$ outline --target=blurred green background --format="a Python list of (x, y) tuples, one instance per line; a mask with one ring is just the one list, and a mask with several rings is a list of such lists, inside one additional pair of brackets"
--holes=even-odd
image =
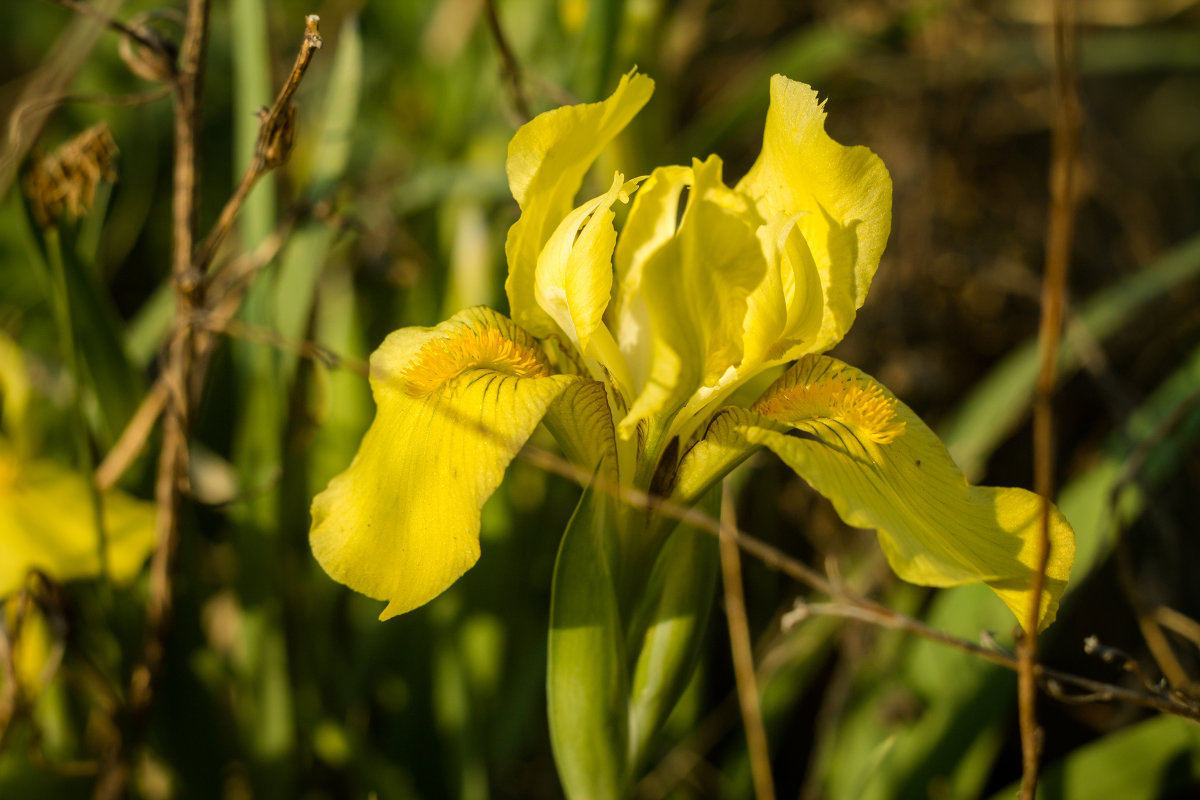
[[(251, 155), (258, 107), (269, 103), (296, 55), (306, 14), (319, 13), (324, 43), (299, 91), (296, 148), (289, 164), (257, 187), (221, 260), (283, 237), (277, 253), (254, 278), (236, 327), (220, 339), (192, 427), (193, 488), (184, 513), (164, 682), (143, 739), (122, 743), (134, 762), (133, 792), (144, 798), (553, 798), (559, 795), (545, 722), (546, 629), (553, 553), (580, 489), (519, 459), (484, 512), (482, 561), (428, 608), (379, 624), (380, 604), (344, 590), (321, 571), (307, 550), (308, 502), (350, 460), (373, 412), (367, 383), (352, 370), (301, 356), (303, 341), (361, 360), (394, 328), (434, 324), (468, 304), (505, 309), (503, 240), (517, 213), (504, 176), (506, 145), (521, 120), (480, 0), (274, 0), (214, 1), (201, 127), (201, 231), (208, 230)], [(943, 434), (963, 469), (984, 484), (1032, 485), (1030, 412), (1047, 210), (1052, 95), (1046, 2), (610, 0), (496, 0), (532, 111), (604, 97), (633, 65), (657, 80), (657, 91), (613, 157), (628, 175), (718, 152), (732, 182), (758, 154), (771, 73), (811, 83), (827, 101), (832, 136), (879, 152), (895, 181), (893, 233), (866, 306), (835, 354), (875, 375)], [(1200, 617), (1200, 532), (1193, 506), (1200, 480), (1200, 4), (1186, 0), (1079, 0), (1079, 89), (1083, 113), (1071, 312), (1056, 419), (1058, 501), (1079, 537), (1072, 586), (1041, 653), (1052, 666), (1144, 690), (1140, 678), (1083, 653), (1082, 638), (1093, 633), (1190, 696), (1200, 675), (1200, 639), (1161, 608)], [(116, 34), (101, 33), (31, 151), (39, 157), (98, 120), (108, 122), (119, 150), (117, 183), (102, 184), (90, 214), (61, 232), (70, 315), (84, 368), (73, 375), (62, 354), (53, 273), (17, 182), (0, 197), (0, 330), (23, 348), (34, 387), (39, 456), (87, 470), (107, 452), (157, 373), (173, 310), (168, 286), (172, 147), (170, 99), (125, 106), (105, 101), (154, 89), (121, 62)], [(805, 799), (1013, 797), (1020, 770), (1013, 675), (955, 651), (855, 623), (816, 618), (784, 632), (779, 621), (803, 588), (747, 559), (746, 590), (778, 795)], [(126, 588), (79, 581), (40, 596), (62, 664), (0, 732), (0, 798), (91, 797), (98, 764), (120, 739), (113, 719), (143, 642), (146, 576)], [(845, 529), (828, 504), (781, 466), (764, 457), (751, 461), (738, 505), (742, 528), (823, 569), (831, 557), (854, 588), (968, 639), (985, 629), (1011, 644), (1012, 616), (985, 588), (930, 592), (897, 582), (870, 533)], [(1042, 700), (1047, 798), (1190, 798), (1200, 789), (1200, 728), (1123, 705)], [(702, 665), (639, 797), (753, 797), (722, 611), (717, 610)], [(0, 111), (10, 122), (23, 111), (19, 95), (73, 16), (53, 3), (15, 0), (5, 5), (6, 46), (0, 49)], [(120, 483), (138, 497), (151, 498), (158, 433)], [(71, 432), (73, 376), (81, 389), (87, 447)], [(118, 3), (121, 20), (165, 10), (147, 1)], [(157, 30), (177, 40), (179, 26), (159, 12)]]

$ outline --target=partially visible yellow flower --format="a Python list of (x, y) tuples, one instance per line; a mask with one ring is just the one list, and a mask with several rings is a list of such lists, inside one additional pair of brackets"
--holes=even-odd
[(90, 491), (84, 476), (50, 461), (19, 459), (5, 440), (0, 439), (0, 566), (0, 599), (19, 591), (30, 571), (37, 570), (57, 582), (98, 577), (105, 572), (114, 582), (127, 583), (137, 575), (154, 545), (154, 505), (115, 490), (104, 493), (101, 499), (107, 555), (107, 570), (101, 568), (99, 538)]
[[(506, 240), (511, 320), (484, 308), (465, 311), (436, 327), (395, 331), (371, 358), (371, 383), (379, 411), (352, 465), (313, 501), (312, 549), (333, 578), (387, 603), (382, 619), (420, 606), (452, 584), (479, 556), (479, 512), (513, 457), (543, 417), (570, 459), (608, 479), (690, 505), (759, 447), (771, 449), (831, 501), (848, 524), (876, 529), (890, 565), (906, 580), (935, 587), (986, 581), (1023, 623), (1030, 598), (1041, 501), (1028, 491), (969, 486), (934, 434), (884, 387), (856, 369), (821, 354), (842, 339), (866, 297), (891, 227), (891, 180), (881, 160), (866, 148), (841, 146), (824, 132), (824, 110), (810, 87), (775, 76), (761, 154), (744, 178), (729, 187), (717, 156), (631, 178), (616, 172), (604, 192), (576, 206), (576, 196), (596, 157), (651, 97), (653, 81), (631, 72), (605, 102), (555, 109), (522, 126), (510, 143), (507, 172), (521, 215)], [(620, 522), (616, 571), (646, 571), (671, 527), (652, 514), (627, 512)], [(1052, 621), (1073, 560), (1073, 533), (1056, 509), (1051, 516), (1052, 549), (1046, 591), (1039, 600), (1041, 626)], [(728, 406), (732, 393), (764, 370), (795, 362), (750, 409)], [(619, 235), (614, 208), (630, 204)]]
[(154, 544), (154, 505), (113, 489), (100, 495), (107, 567), (103, 570), (100, 559), (101, 536), (97, 528), (93, 496), (85, 476), (49, 460), (35, 459), (29, 452), (29, 422), (24, 415), (32, 395), (21, 349), (10, 339), (0, 333), (0, 400), (3, 404), (2, 426), (9, 436), (0, 435), (0, 601), (20, 590), (30, 571), (38, 571), (57, 582), (98, 577), (104, 573), (117, 582), (127, 582), (137, 575)]

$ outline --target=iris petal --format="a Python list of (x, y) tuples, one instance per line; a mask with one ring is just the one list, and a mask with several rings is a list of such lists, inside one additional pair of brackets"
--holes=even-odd
[[(677, 492), (689, 499), (760, 446), (770, 448), (814, 488), (830, 500), (844, 521), (855, 527), (877, 529), (882, 549), (894, 571), (905, 581), (939, 587), (985, 582), (1024, 624), (1030, 601), (1040, 531), (1042, 499), (1023, 489), (971, 486), (933, 432), (908, 408), (866, 374), (830, 357), (810, 355), (799, 361), (771, 386), (752, 410), (725, 409), (714, 418), (705, 436), (681, 462)], [(1060, 512), (1050, 506), (1051, 553), (1039, 609), (1040, 629), (1053, 622), (1074, 558), (1074, 533)]]
[[(19, 461), (6, 444), (0, 439), (0, 553), (0, 599), (18, 590), (31, 570), (40, 571), (57, 581), (99, 577), (102, 573), (91, 494), (84, 476), (48, 461)], [(102, 503), (108, 576), (119, 584), (127, 582), (137, 575), (155, 543), (155, 510), (153, 504), (114, 490), (104, 493)]]
[(406, 328), (393, 333), (371, 357), (371, 384), (378, 411), (352, 464), (313, 500), (310, 540), (315, 557), (333, 578), (370, 597), (388, 601), (382, 620), (418, 607), (444, 591), (479, 559), (480, 508), (502, 480), (503, 472), (552, 404), (577, 377), (551, 374), (536, 342), (506, 318), (485, 308), (464, 310), (435, 329)]
[(625, 183), (622, 175), (617, 173), (608, 192), (586, 203), (568, 214), (550, 238), (539, 257), (535, 279), (535, 296), (542, 309), (551, 316), (580, 352), (586, 352), (593, 332), (600, 326), (611, 297), (613, 274), (612, 259), (616, 238), (611, 207), (619, 200), (625, 200), (636, 185), (636, 181)]
[(771, 80), (771, 99), (760, 156), (736, 188), (754, 197), (764, 218), (794, 217), (810, 247), (824, 295), (824, 317), (818, 333), (809, 343), (809, 352), (820, 352), (840, 340), (852, 323), (857, 309), (863, 303), (890, 232), (892, 182), (882, 161), (866, 147), (844, 147), (828, 136), (824, 129), (825, 114), (812, 88), (776, 74)]
[(506, 288), (513, 320), (535, 336), (545, 336), (554, 332), (554, 322), (538, 303), (535, 294), (535, 277), (539, 255), (554, 231), (571, 210), (586, 173), (605, 146), (621, 131), (648, 100), (653, 90), (653, 81), (646, 76), (630, 73), (622, 78), (614, 93), (602, 102), (558, 108), (540, 115), (519, 129), (509, 145), (507, 171), (511, 190), (521, 209), (521, 216), (509, 231), (506, 247), (509, 270)]
[[(763, 280), (768, 265), (756, 232), (762, 221), (744, 197), (722, 184), (720, 159), (712, 155), (706, 162), (693, 162), (694, 180), (684, 213), (673, 236), (666, 239), (642, 264), (640, 289), (645, 301), (652, 339), (650, 378), (621, 424), (621, 434), (640, 420), (653, 416), (667, 416), (680, 409), (700, 387), (716, 385), (724, 374), (742, 362), (746, 320), (750, 295)], [(660, 203), (670, 199), (672, 192), (664, 192)], [(646, 225), (646, 230), (659, 231), (658, 225)]]

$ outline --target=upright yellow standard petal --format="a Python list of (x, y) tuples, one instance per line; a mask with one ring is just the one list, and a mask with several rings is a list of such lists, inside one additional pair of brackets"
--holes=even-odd
[(607, 100), (597, 103), (562, 107), (540, 115), (519, 129), (509, 145), (507, 171), (511, 190), (521, 209), (521, 216), (509, 231), (506, 247), (509, 270), (506, 288), (513, 320), (535, 336), (547, 336), (555, 330), (553, 321), (537, 302), (535, 294), (535, 277), (539, 255), (554, 231), (571, 210), (586, 173), (602, 150), (621, 131), (648, 100), (653, 90), (653, 81), (646, 76), (630, 73), (622, 78), (616, 90)]
[(539, 256), (535, 280), (535, 295), (538, 303), (582, 353), (586, 353), (592, 335), (601, 324), (611, 297), (613, 274), (612, 258), (616, 240), (612, 207), (618, 200), (626, 202), (637, 181), (626, 184), (622, 175), (617, 173), (609, 190), (571, 212), (556, 229)]
[(654, 380), (663, 386), (672, 386), (678, 381), (682, 365), (663, 341), (654, 342), (648, 301), (641, 288), (645, 272), (652, 259), (662, 260), (659, 251), (675, 234), (678, 222), (679, 198), (693, 182), (692, 169), (680, 166), (656, 168), (641, 185), (632, 205), (616, 247), (614, 262), (618, 285), (616, 320), (617, 343), (632, 376), (633, 391), (640, 392), (651, 380), (653, 370)]
[(371, 357), (371, 384), (378, 412), (352, 464), (313, 500), (310, 542), (316, 559), (333, 578), (366, 595), (388, 602), (380, 617), (386, 619), (423, 605), (446, 589), (479, 559), (480, 508), (501, 481), (504, 471), (554, 401), (577, 377), (551, 374), (537, 342), (509, 320), (486, 308), (464, 310), (436, 328), (406, 328), (391, 334)]
[[(720, 159), (713, 155), (704, 162), (694, 161), (691, 172), (695, 178), (678, 229), (641, 263), (640, 291), (644, 299), (650, 328), (642, 334), (653, 338), (650, 377), (621, 424), (622, 434), (642, 419), (673, 414), (701, 388), (715, 386), (725, 373), (741, 364), (749, 297), (763, 280), (768, 265), (756, 232), (762, 221), (743, 196), (722, 184)], [(660, 225), (644, 224), (644, 229), (661, 236)], [(646, 213), (661, 217), (661, 211), (646, 205)], [(662, 191), (659, 203), (672, 197), (672, 191)]]
[[(103, 573), (91, 494), (85, 476), (48, 461), (19, 461), (7, 444), (0, 440), (0, 554), (0, 599), (20, 589), (29, 571), (37, 570), (59, 582), (100, 577)], [(154, 546), (155, 505), (113, 489), (102, 496), (107, 575), (120, 584), (135, 578)]]
[(820, 352), (840, 340), (851, 325), (857, 308), (863, 304), (890, 231), (892, 183), (883, 162), (866, 147), (845, 147), (832, 140), (824, 130), (825, 116), (814, 89), (776, 74), (771, 80), (771, 99), (760, 156), (736, 188), (754, 197), (764, 218), (794, 217), (810, 248), (824, 293), (824, 316), (817, 335), (809, 343), (809, 352)]

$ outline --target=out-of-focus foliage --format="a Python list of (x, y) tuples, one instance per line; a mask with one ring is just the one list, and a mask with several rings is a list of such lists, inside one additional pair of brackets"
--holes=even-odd
[[(237, 326), (221, 337), (193, 423), (191, 492), (182, 518), (175, 615), (161, 688), (144, 740), (126, 741), (138, 797), (558, 797), (544, 701), (550, 580), (558, 538), (579, 498), (579, 488), (518, 458), (484, 513), (481, 564), (425, 610), (379, 624), (378, 605), (331, 582), (308, 553), (308, 500), (348, 463), (373, 413), (366, 381), (338, 360), (302, 357), (310, 340), (347, 360), (361, 359), (396, 327), (433, 324), (468, 304), (504, 308), (504, 234), (518, 213), (504, 176), (505, 147), (520, 120), (479, 0), (326, 3), (214, 1), (201, 133), (201, 230), (209, 228), (242, 171), (257, 127), (251, 110), (269, 102), (296, 53), (306, 13), (319, 13), (325, 42), (298, 94), (299, 116), (292, 162), (257, 188), (220, 262), (254, 250), (280, 232), (281, 249), (255, 277)], [(498, 11), (533, 111), (605, 96), (634, 64), (659, 86), (621, 146), (623, 161), (641, 170), (720, 152), (734, 181), (758, 153), (771, 73), (812, 83), (828, 101), (830, 134), (879, 152), (895, 180), (894, 226), (871, 296), (836, 355), (866, 369), (961, 447), (962, 466), (990, 484), (1031, 485), (1029, 341), (1036, 334), (1052, 109), (1048, 33), (1033, 4), (884, 0), (785, 2), (498, 0)], [(1056, 415), (1058, 502), (1078, 533), (1077, 567), (1040, 657), (1059, 668), (1144, 690), (1138, 678), (1082, 652), (1082, 637), (1093, 634), (1188, 692), (1200, 676), (1195, 630), (1165, 610), (1200, 616), (1193, 498), (1200, 481), (1197, 350), (1200, 193), (1200, 8), (1194, 2), (1080, 2), (1079, 89), (1084, 113), (1075, 254), (1069, 288), (1075, 314)], [(156, 377), (173, 310), (168, 284), (172, 147), (170, 99), (129, 106), (96, 102), (153, 90), (121, 61), (116, 34), (101, 34), (29, 152), (36, 159), (101, 120), (118, 146), (117, 183), (100, 182), (90, 212), (51, 235), (37, 227), (17, 181), (0, 198), (0, 327), (29, 367), (29, 402), (4, 384), (3, 418), (23, 402), (22, 448), (77, 474), (97, 467)], [(802, 588), (747, 558), (746, 590), (778, 794), (808, 797), (1003, 797), (1020, 772), (1012, 675), (954, 650), (857, 624), (816, 617), (784, 632), (778, 622)], [(145, 569), (131, 586), (29, 579), (5, 606), (3, 633), (17, 668), (0, 672), (0, 797), (86, 797), (124, 722), (117, 713), (144, 640)], [(891, 579), (872, 536), (844, 529), (826, 503), (782, 468), (752, 461), (740, 501), (740, 527), (821, 568), (833, 557), (848, 585), (942, 629), (975, 639), (984, 628), (1011, 645), (1011, 616), (980, 587), (927, 593)], [(1189, 797), (1200, 787), (1195, 727), (1116, 704), (1045, 701), (1045, 797)], [(696, 679), (673, 716), (640, 795), (749, 798), (753, 794), (719, 606)], [(6, 4), (7, 46), (0, 49), (0, 112), (8, 121), (31, 113), (17, 99), (73, 16), (59, 5), (31, 1)], [(119, 487), (151, 499), (159, 436), (153, 433)], [(152, 11), (164, 36), (178, 37), (176, 23), (148, 0), (126, 0), (120, 19)]]

